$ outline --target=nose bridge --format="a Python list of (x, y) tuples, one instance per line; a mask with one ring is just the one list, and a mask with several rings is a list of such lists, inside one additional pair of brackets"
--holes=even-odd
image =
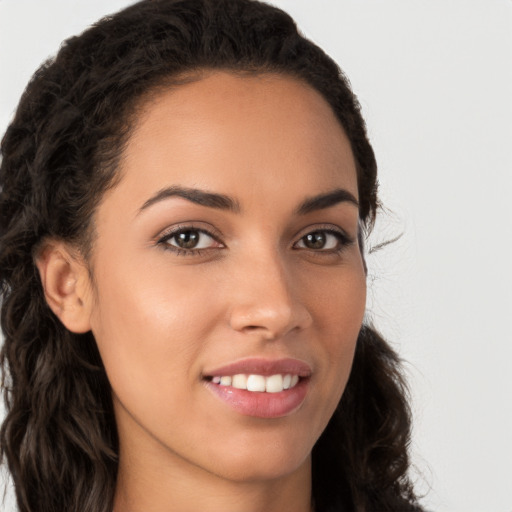
[(292, 277), (284, 256), (276, 247), (261, 247), (244, 259), (244, 263), (240, 268), (240, 272), (234, 284), (237, 288), (231, 309), (230, 322), (233, 329), (248, 332), (258, 332), (269, 340), (281, 337), (291, 330), (306, 327), (310, 321), (309, 312), (298, 296), (296, 284), (292, 282)]

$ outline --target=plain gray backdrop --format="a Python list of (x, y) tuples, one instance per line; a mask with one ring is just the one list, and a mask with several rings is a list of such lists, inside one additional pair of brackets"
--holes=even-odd
[[(370, 247), (402, 234), (400, 241), (370, 255), (368, 314), (405, 359), (413, 396), (414, 425), (413, 456), (419, 489), (426, 494), (423, 503), (436, 512), (512, 512), (512, 338), (510, 325), (512, 306), (512, 216), (510, 210), (512, 178), (512, 0), (274, 0), (275, 4), (290, 12), (304, 32), (333, 56), (348, 76), (361, 102), (380, 169), (381, 197), (386, 208), (369, 243)], [(132, 3), (125, 0), (0, 0), (0, 132), (4, 132), (28, 79), (42, 61), (56, 52), (62, 40), (80, 31), (100, 17)], [(5, 511), (15, 510), (11, 497), (7, 499)]]

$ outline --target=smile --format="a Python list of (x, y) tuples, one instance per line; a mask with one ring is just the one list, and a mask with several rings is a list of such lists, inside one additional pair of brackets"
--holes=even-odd
[(299, 376), (296, 374), (275, 374), (270, 376), (266, 376), (254, 374), (236, 374), (232, 376), (214, 376), (210, 381), (214, 384), (252, 392), (278, 393), (295, 387), (299, 381)]
[(286, 359), (272, 360), (257, 358), (250, 358), (231, 363), (215, 369), (204, 372), (202, 377), (207, 389), (218, 399), (235, 412), (243, 415), (270, 419), (291, 415), (300, 408), (307, 396), (312, 374), (312, 369), (308, 363), (295, 359)]

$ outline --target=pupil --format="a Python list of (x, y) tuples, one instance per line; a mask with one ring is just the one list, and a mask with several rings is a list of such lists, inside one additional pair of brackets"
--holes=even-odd
[(326, 238), (324, 233), (320, 232), (312, 233), (305, 236), (305, 244), (308, 248), (315, 249), (320, 249), (324, 247), (326, 242)]
[(176, 235), (176, 242), (179, 247), (189, 249), (194, 247), (198, 244), (199, 235), (196, 231), (186, 231)]

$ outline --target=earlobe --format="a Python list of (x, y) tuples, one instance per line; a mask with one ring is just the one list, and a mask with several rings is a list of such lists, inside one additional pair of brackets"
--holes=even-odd
[(49, 306), (66, 328), (75, 333), (84, 333), (91, 329), (90, 325), (91, 305), (92, 307), (90, 280), (87, 268), (80, 258), (62, 242), (47, 242), (38, 253), (35, 262), (39, 272), (46, 300)]

